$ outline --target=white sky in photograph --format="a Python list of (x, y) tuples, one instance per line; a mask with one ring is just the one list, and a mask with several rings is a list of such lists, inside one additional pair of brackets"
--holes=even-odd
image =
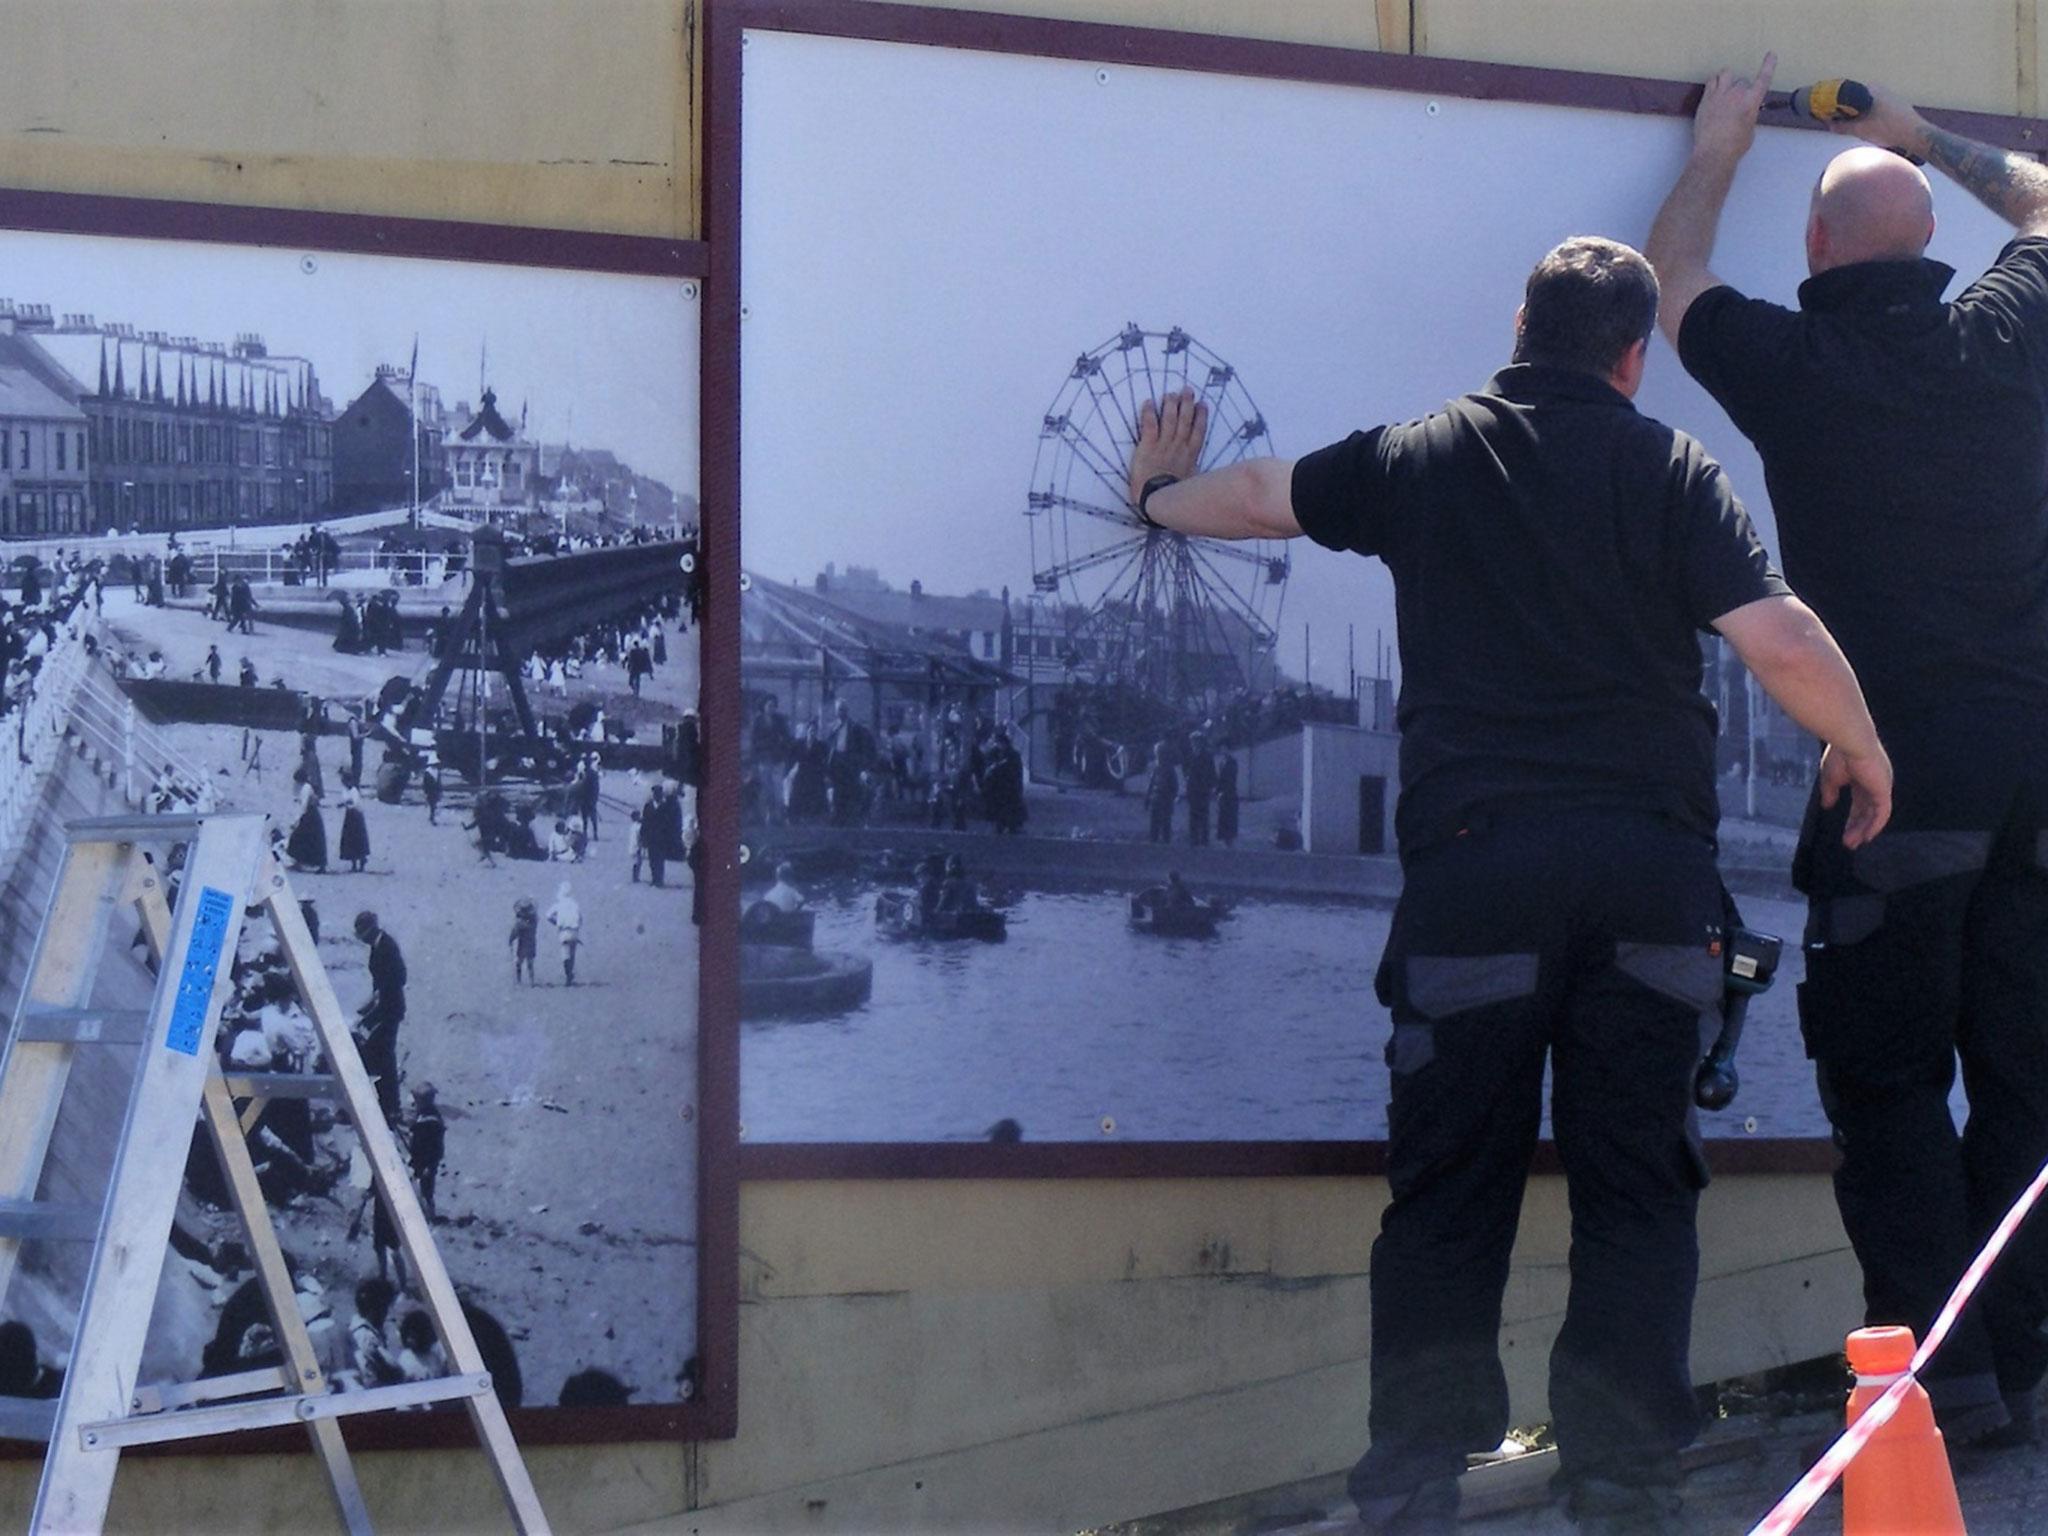
[[(745, 47), (743, 175), (743, 562), (766, 576), (807, 579), (827, 561), (875, 566), (898, 588), (915, 576), (936, 592), (1031, 588), (1031, 545), (1024, 513), (1041, 419), (1080, 354), (1134, 321), (1148, 331), (1180, 326), (1233, 365), (1270, 424), (1274, 452), (1294, 457), (1360, 427), (1424, 414), (1507, 363), (1521, 287), (1534, 260), (1567, 235), (1598, 232), (1638, 244), (1685, 156), (1691, 126), (1680, 120), (757, 32)], [(1744, 168), (1725, 220), (1716, 270), (1748, 292), (1795, 303), (1809, 187), (1842, 139), (1767, 128)], [(1360, 669), (1369, 672), (1376, 628), (1393, 637), (1392, 586), (1382, 566), (1299, 543), (1281, 627), (1280, 661), (1299, 676), (1304, 620), (1312, 626), (1315, 681), (1344, 688), (1346, 625), (1356, 625)], [(1700, 437), (1727, 466), (1775, 553), (1775, 533), (1755, 456), (1658, 339), (1641, 408)], [(1937, 181), (1937, 256), (1973, 279), (2010, 233), (1953, 186)]]
[(669, 279), (178, 242), (0, 232), (0, 297), (47, 305), (58, 320), (70, 312), (231, 347), (238, 333), (259, 332), (271, 354), (309, 357), (337, 412), (368, 386), (379, 363), (405, 369), (418, 333), (420, 379), (440, 388), (446, 406), (479, 402), (479, 362), (484, 349), (500, 412), (515, 425), (526, 402), (530, 435), (543, 442), (611, 449), (634, 468), (692, 496), (698, 487), (698, 318), (695, 285)]

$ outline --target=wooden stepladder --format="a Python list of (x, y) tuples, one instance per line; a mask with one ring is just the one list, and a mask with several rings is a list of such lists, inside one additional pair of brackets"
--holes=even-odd
[[(48, 1441), (32, 1533), (99, 1532), (123, 1447), (303, 1422), (324, 1465), (343, 1528), (362, 1534), (372, 1529), (340, 1429), (345, 1415), (462, 1400), (520, 1532), (546, 1532), (545, 1516), (298, 903), (268, 847), (265, 817), (227, 814), (86, 820), (68, 826), (68, 847), (0, 1064), (0, 1311), (21, 1266), (39, 1256), (48, 1275), (83, 1274), (68, 1368), (56, 1402), (0, 1397), (0, 1436)], [(436, 1380), (330, 1393), (244, 1138), (268, 1097), (331, 1098), (354, 1131), (453, 1373)], [(242, 1226), (285, 1364), (192, 1382), (140, 1384), (138, 1376), (197, 1118), (206, 1124)], [(247, 910), (267, 915), (320, 1041), (325, 1070), (314, 1074), (223, 1075), (214, 1046)], [(166, 861), (148, 856), (177, 843), (187, 848), (175, 911), (164, 890)], [(125, 954), (137, 920), (157, 967), (154, 982)], [(88, 1262), (54, 1262), (60, 1244), (91, 1245)], [(104, 980), (126, 965), (130, 1006)]]

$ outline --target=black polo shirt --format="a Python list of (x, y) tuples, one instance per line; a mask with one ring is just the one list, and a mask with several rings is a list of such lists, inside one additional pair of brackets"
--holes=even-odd
[(1692, 438), (1642, 415), (1607, 382), (1582, 372), (1525, 364), (1502, 369), (1485, 388), (1420, 421), (1363, 431), (1301, 459), (1293, 472), (1292, 505), (1304, 532), (1323, 546), (1383, 558), (1394, 577), (1404, 678), (1397, 715), (1402, 737), (1397, 833), (1404, 856), (1453, 833), (1474, 816), (1544, 806), (1615, 806), (1662, 811), (1711, 839), (1719, 820), (1714, 781), (1715, 710), (1702, 694), (1699, 631), (1735, 608), (1786, 591), (1719, 468)]
[(1880, 730), (1887, 733), (1948, 711), (2008, 703), (2048, 707), (2048, 239), (2025, 238), (2009, 243), (1994, 266), (1950, 304), (1941, 301), (1953, 269), (1933, 261), (1863, 263), (1824, 272), (1801, 284), (1797, 312), (1720, 287), (1695, 299), (1680, 328), (1680, 358), (1758, 448), (1775, 512), (1785, 572), (1833, 631), (1856, 668)]

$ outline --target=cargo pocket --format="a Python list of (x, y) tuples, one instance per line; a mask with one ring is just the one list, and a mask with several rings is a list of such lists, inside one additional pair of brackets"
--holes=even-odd
[(1538, 954), (1530, 952), (1472, 956), (1410, 956), (1405, 963), (1406, 1000), (1412, 1009), (1433, 1021), (1462, 1012), (1533, 996), (1537, 988)]
[(1723, 1017), (1724, 982), (1722, 960), (1702, 942), (1671, 944), (1616, 942), (1615, 968), (1651, 991), (1691, 1011), (1697, 1020), (1698, 1049), (1703, 1056), (1718, 1036)]
[(1875, 892), (1886, 893), (1945, 878), (1984, 870), (1988, 863), (1993, 834), (1989, 831), (1958, 830), (1904, 831), (1888, 830), (1884, 836), (1853, 851), (1849, 860), (1856, 879)]
[(1702, 942), (1667, 944), (1623, 941), (1616, 944), (1615, 967), (1650, 990), (1699, 1012), (1712, 1009), (1718, 1012), (1723, 986), (1721, 958)]
[(1471, 956), (1411, 956), (1397, 960), (1390, 947), (1379, 977), (1382, 1000), (1394, 1006), (1394, 972), (1398, 969), (1400, 982), (1395, 1024), (1386, 1054), (1387, 1067), (1399, 1078), (1424, 1070), (1436, 1057), (1435, 1029), (1438, 1022), (1466, 1012), (1534, 996), (1537, 987), (1538, 957), (1534, 952)]

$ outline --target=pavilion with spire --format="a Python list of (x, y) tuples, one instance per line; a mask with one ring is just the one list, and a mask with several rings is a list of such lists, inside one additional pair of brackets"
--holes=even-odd
[(517, 428), (500, 413), (497, 394), (486, 384), (478, 407), (472, 414), (460, 405), (440, 444), (445, 486), (442, 503), (446, 509), (485, 522), (539, 509), (543, 484), (540, 466), (540, 445), (526, 434), (526, 410), (522, 407)]

